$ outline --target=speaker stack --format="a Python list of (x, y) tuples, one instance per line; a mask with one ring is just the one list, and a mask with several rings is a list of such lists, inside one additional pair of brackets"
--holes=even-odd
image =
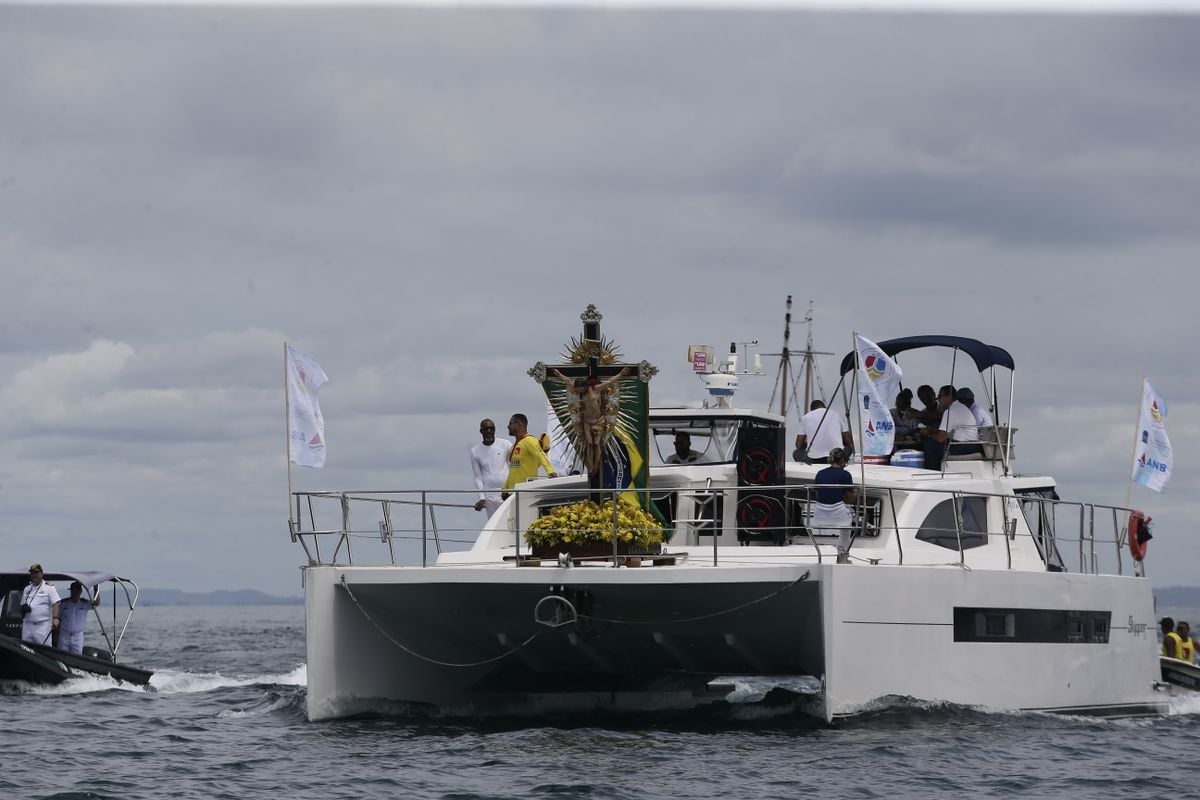
[(755, 488), (781, 486), (784, 482), (785, 446), (785, 430), (780, 426), (752, 426), (741, 430), (737, 452), (737, 473), (739, 490), (736, 515), (738, 541), (745, 545), (755, 542), (784, 544), (787, 539), (785, 488)]

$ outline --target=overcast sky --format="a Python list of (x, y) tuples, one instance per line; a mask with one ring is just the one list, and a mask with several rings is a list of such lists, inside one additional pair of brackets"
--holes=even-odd
[[(755, 11), (126, 8), (0, 7), (0, 558), (6, 565), (114, 569), (150, 586), (300, 593), (301, 550), (287, 539), (281, 347), (285, 339), (316, 358), (331, 378), (322, 393), (329, 467), (295, 472), (296, 489), (470, 487), (468, 456), (481, 416), (541, 415), (544, 401), (525, 369), (556, 357), (591, 302), (629, 358), (657, 364), (651, 399), (667, 404), (701, 399), (685, 360), (688, 345), (760, 339), (763, 353), (781, 349), (785, 295), (794, 295), (796, 320), (814, 301), (816, 349), (846, 353), (854, 330), (877, 340), (931, 332), (971, 336), (1008, 348), (1015, 360), (1019, 471), (1053, 473), (1065, 497), (1124, 504), (1141, 377), (1148, 374), (1167, 398), (1176, 472), (1165, 494), (1133, 491), (1158, 524), (1147, 567), (1156, 585), (1199, 584), (1200, 380), (1195, 361), (1200, 240), (1200, 17), (860, 15), (794, 10)], [(766, 405), (777, 363), (766, 357), (767, 378), (744, 380), (743, 403)], [(909, 367), (909, 383), (941, 384), (948, 374)], [(837, 358), (822, 357), (825, 388), (834, 388)]]

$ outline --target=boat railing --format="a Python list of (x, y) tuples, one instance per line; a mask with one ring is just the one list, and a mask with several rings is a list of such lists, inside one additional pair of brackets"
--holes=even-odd
[[(1014, 554), (1025, 554), (1021, 568), (1027, 569), (1029, 557), (1040, 558), (1048, 571), (1145, 576), (1142, 564), (1127, 558), (1129, 508), (1021, 494), (976, 492), (907, 485), (900, 487), (861, 486), (851, 507), (852, 560), (871, 563), (930, 565), (929, 549), (919, 548), (919, 557), (906, 552), (905, 544), (933, 543), (953, 559), (937, 563), (996, 567), (994, 548), (984, 558), (973, 551), (1000, 538), (1004, 543), (1004, 567), (1014, 568)], [(338, 492), (296, 492), (290, 537), (302, 546), (310, 566), (356, 564), (355, 546), (381, 545), (387, 554), (381, 562), (377, 548), (356, 563), (430, 566), (442, 552), (469, 550), (478, 537), (483, 514), (475, 510), (476, 490), (361, 490)], [(712, 565), (722, 563), (718, 545), (744, 544), (755, 560), (778, 557), (791, 560), (810, 558), (819, 563), (833, 555), (840, 529), (812, 525), (811, 512), (818, 489), (849, 487), (806, 484), (742, 487), (714, 487), (710, 480), (695, 486), (600, 492), (605, 499), (632, 492), (647, 493), (671, 533), (667, 549), (711, 544)], [(512, 537), (511, 560), (518, 564), (532, 553), (523, 536), (529, 524), (552, 508), (588, 498), (587, 487), (518, 489), (503, 527)], [(740, 515), (749, 497), (766, 498), (766, 505), (781, 509), (777, 519), (747, 520)], [(724, 562), (745, 560), (745, 555), (725, 549)], [(811, 551), (773, 547), (782, 544), (809, 544)], [(613, 540), (622, 530), (613, 519)], [(614, 547), (612, 563), (621, 561)]]
[[(108, 605), (112, 615), (111, 628), (105, 624), (101, 611), (102, 605), (92, 609), (113, 661), (117, 659), (118, 653), (128, 627), (140, 593), (135, 582), (126, 578), (114, 578), (110, 581), (112, 585), (111, 599)], [(118, 589), (123, 594), (125, 614), (123, 621), (118, 618)]]

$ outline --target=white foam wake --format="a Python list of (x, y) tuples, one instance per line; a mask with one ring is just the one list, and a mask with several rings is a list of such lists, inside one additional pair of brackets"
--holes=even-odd
[(69, 679), (58, 685), (39, 685), (13, 682), (8, 685), (12, 690), (25, 694), (56, 696), (78, 695), (117, 690), (133, 692), (186, 693), (200, 693), (219, 689), (266, 684), (297, 686), (307, 686), (306, 665), (302, 664), (287, 673), (257, 675), (241, 677), (224, 676), (219, 673), (195, 673), (166, 670), (156, 671), (152, 676), (148, 687), (125, 683), (108, 676), (88, 675)]
[(195, 673), (166, 670), (155, 672), (149, 683), (160, 693), (201, 693), (223, 688), (241, 687), (262, 684), (301, 686), (307, 686), (307, 676), (306, 665), (301, 664), (289, 673), (270, 674), (241, 677), (226, 676), (219, 673)]

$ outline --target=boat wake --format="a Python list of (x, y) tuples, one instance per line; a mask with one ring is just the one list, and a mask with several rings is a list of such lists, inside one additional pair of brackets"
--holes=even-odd
[(151, 680), (151, 686), (160, 693), (201, 693), (220, 689), (264, 685), (299, 686), (303, 687), (307, 685), (307, 668), (303, 664), (288, 673), (235, 677), (225, 676), (219, 673), (194, 673), (169, 670), (163, 670), (155, 673)]
[(1187, 692), (1171, 696), (1170, 702), (1170, 716), (1200, 715), (1200, 692)]
[(147, 686), (140, 686), (122, 682), (108, 676), (89, 675), (69, 679), (58, 685), (37, 685), (19, 681), (0, 681), (0, 694), (25, 694), (55, 696), (83, 695), (111, 691), (122, 691), (138, 693), (180, 694), (207, 692), (222, 689), (265, 685), (306, 687), (307, 683), (307, 668), (302, 664), (288, 673), (256, 675), (243, 677), (224, 676), (219, 673), (194, 673), (164, 669), (155, 672)]

